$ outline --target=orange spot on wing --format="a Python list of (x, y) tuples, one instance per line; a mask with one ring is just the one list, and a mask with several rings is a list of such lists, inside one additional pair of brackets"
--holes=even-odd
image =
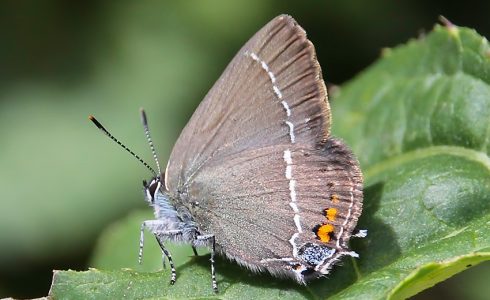
[(339, 196), (337, 194), (333, 194), (332, 196), (331, 194), (330, 200), (334, 203), (338, 203), (339, 201)]
[(332, 235), (334, 231), (334, 226), (330, 224), (323, 224), (317, 229), (316, 234), (317, 236), (320, 240), (321, 241), (325, 243), (329, 242), (332, 238)]
[(335, 221), (337, 213), (337, 209), (335, 208), (327, 208), (329, 209), (325, 209), (325, 214), (328, 220), (331, 221)]

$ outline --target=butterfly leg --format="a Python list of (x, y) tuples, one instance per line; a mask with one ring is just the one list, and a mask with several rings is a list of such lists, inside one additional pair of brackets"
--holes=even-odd
[[(141, 264), (142, 262), (143, 251), (144, 245), (144, 232), (145, 228), (147, 229), (155, 235), (158, 232), (164, 231), (164, 229), (166, 225), (165, 223), (159, 220), (146, 220), (141, 224), (140, 231), (139, 249), (138, 256), (138, 263)], [(163, 262), (164, 268), (165, 266), (165, 262)]]
[(158, 220), (147, 220), (142, 223), (140, 231), (139, 253), (138, 260), (141, 265), (144, 243), (144, 228), (148, 229), (149, 231), (153, 233), (162, 251), (162, 259), (164, 269), (165, 267), (165, 258), (167, 258), (169, 262), (171, 269), (171, 279), (170, 283), (174, 285), (176, 278), (176, 272), (174, 264), (170, 253), (163, 244), (163, 240), (170, 239), (170, 240), (183, 233), (181, 230), (165, 230), (168, 223), (164, 221)]
[(217, 294), (218, 290), (215, 268), (215, 236), (212, 234), (207, 234), (205, 235), (201, 235), (196, 237), (196, 244), (201, 245), (199, 244), (205, 245), (209, 247), (211, 251), (211, 256), (210, 260), (211, 264), (212, 286), (213, 289)]
[(162, 251), (162, 259), (164, 260), (165, 256), (168, 259), (171, 270), (171, 277), (170, 284), (174, 284), (176, 280), (176, 271), (175, 266), (173, 262), (172, 257), (170, 253), (166, 248), (163, 243), (162, 239), (165, 239), (165, 235), (160, 235), (162, 234), (158, 233), (156, 234), (155, 235), (156, 239)]

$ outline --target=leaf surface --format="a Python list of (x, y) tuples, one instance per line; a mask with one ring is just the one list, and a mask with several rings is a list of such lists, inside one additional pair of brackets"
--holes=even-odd
[[(453, 275), (490, 258), (490, 162), (488, 154), (490, 130), (490, 51), (487, 41), (472, 30), (466, 28), (437, 26), (430, 34), (394, 49), (385, 50), (381, 59), (332, 95), (333, 131), (336, 136), (343, 138), (359, 158), (365, 177), (364, 211), (357, 227), (368, 230), (368, 238), (352, 240), (351, 247), (361, 255), (359, 259), (344, 259), (342, 266), (336, 266), (329, 277), (315, 281), (303, 288), (290, 281), (276, 279), (264, 274), (253, 274), (228, 261), (218, 260), (217, 269), (220, 292), (217, 296), (212, 292), (208, 256), (191, 257), (190, 247), (171, 247), (177, 265), (178, 279), (174, 286), (169, 286), (170, 271), (154, 272), (162, 262), (159, 251), (155, 247), (145, 259), (154, 263), (137, 270), (107, 271), (91, 270), (84, 272), (63, 271), (55, 273), (51, 295), (57, 297), (109, 298), (127, 296), (134, 298), (169, 298), (192, 297), (202, 299), (270, 298), (293, 299), (307, 298), (320, 299), (404, 299)], [(135, 268), (139, 226), (144, 217), (136, 215), (129, 218), (103, 235), (94, 260), (94, 266), (109, 269), (128, 267)], [(130, 240), (135, 245), (128, 249)]]

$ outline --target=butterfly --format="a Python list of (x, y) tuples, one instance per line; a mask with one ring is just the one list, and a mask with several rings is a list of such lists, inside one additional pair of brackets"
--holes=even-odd
[[(171, 284), (175, 283), (176, 272), (172, 257), (165, 244), (170, 241), (190, 244), (196, 253), (196, 247), (208, 247), (211, 251), (212, 289), (218, 290), (215, 267), (215, 254), (221, 255), (255, 272), (267, 272), (278, 277), (289, 277), (302, 284), (329, 273), (334, 264), (344, 256), (358, 257), (357, 253), (349, 249), (348, 243), (351, 236), (366, 237), (366, 230), (354, 231), (362, 209), (363, 191), (363, 177), (356, 157), (342, 141), (330, 135), (331, 114), (324, 82), (313, 44), (307, 39), (305, 31), (289, 15), (280, 15), (264, 26), (241, 48), (200, 104), (176, 141), (164, 172), (160, 168), (150, 135), (146, 114), (142, 111), (143, 124), (158, 167), (158, 173), (144, 163), (154, 174), (152, 179), (143, 183), (145, 198), (154, 209), (155, 219), (144, 221), (141, 228), (140, 260), (143, 246), (143, 229), (153, 233), (171, 267)], [(89, 117), (98, 127), (115, 140), (95, 118)]]

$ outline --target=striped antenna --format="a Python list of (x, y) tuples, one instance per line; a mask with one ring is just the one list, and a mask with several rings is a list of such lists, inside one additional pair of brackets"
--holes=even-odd
[(153, 157), (156, 163), (159, 174), (158, 172), (159, 177), (162, 174), (160, 165), (154, 146), (153, 142), (151, 137), (146, 114), (143, 108), (140, 109), (141, 115), (141, 120), (144, 127), (146, 138), (147, 136), (148, 143), (150, 147)]
[[(124, 149), (129, 152), (132, 156), (139, 160), (144, 166), (151, 171), (156, 178), (157, 174), (154, 169), (147, 164), (144, 160), (137, 155), (131, 150), (123, 144), (104, 128), (101, 123), (97, 121), (97, 120), (94, 116), (90, 115), (89, 118), (95, 125), (95, 126), (99, 129), (112, 140), (122, 147)], [(158, 168), (160, 171), (160, 168), (158, 164), (157, 162)]]

